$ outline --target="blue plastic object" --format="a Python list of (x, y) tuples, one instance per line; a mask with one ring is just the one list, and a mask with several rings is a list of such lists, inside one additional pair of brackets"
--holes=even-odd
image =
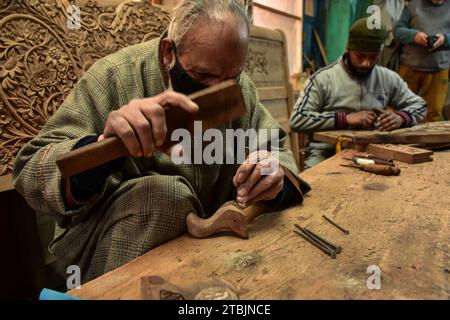
[(50, 289), (44, 288), (41, 292), (39, 296), (39, 300), (82, 300), (79, 298), (75, 297), (56, 291)]

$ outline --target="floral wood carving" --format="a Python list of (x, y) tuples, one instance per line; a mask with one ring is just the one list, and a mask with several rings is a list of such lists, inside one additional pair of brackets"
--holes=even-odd
[(72, 30), (67, 28), (67, 22), (70, 16), (67, 9), (72, 3), (66, 0), (1, 0), (0, 5), (0, 176), (11, 172), (14, 159), (23, 144), (33, 138), (61, 104), (76, 82), (95, 61), (124, 47), (152, 39), (160, 35), (169, 24), (169, 14), (151, 5), (149, 1), (137, 2), (133, 1), (125, 2), (115, 7), (102, 7), (92, 0), (80, 7), (80, 28)]
[(251, 76), (258, 74), (268, 75), (267, 67), (268, 63), (267, 59), (264, 53), (255, 51), (250, 48), (249, 51), (246, 64), (245, 71)]

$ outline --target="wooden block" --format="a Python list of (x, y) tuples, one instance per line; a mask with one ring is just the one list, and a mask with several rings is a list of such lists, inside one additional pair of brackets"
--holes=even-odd
[(426, 162), (433, 161), (432, 157), (433, 153), (432, 151), (426, 150), (405, 145), (395, 145), (387, 144), (383, 145), (375, 144), (370, 144), (365, 151), (379, 157), (387, 158), (411, 164), (414, 164)]

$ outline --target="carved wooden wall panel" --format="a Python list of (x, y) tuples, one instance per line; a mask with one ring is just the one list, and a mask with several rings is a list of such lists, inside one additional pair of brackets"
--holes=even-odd
[(169, 22), (168, 13), (150, 5), (149, 1), (142, 3), (130, 1), (115, 7), (102, 7), (92, 0), (80, 7), (80, 29), (67, 29), (67, 22), (71, 15), (67, 10), (71, 2), (64, 0), (1, 0), (0, 5), (0, 175), (10, 174), (15, 156), (22, 145), (35, 136), (59, 106), (80, 77), (95, 61), (124, 47), (157, 37), (165, 30)]
[(255, 38), (251, 40), (251, 46), (249, 50), (249, 54), (246, 67), (246, 70), (254, 82), (257, 87), (266, 87), (285, 86), (285, 74), (284, 69), (280, 63), (280, 62), (284, 61), (283, 52), (283, 45), (282, 43), (270, 40), (264, 40)]

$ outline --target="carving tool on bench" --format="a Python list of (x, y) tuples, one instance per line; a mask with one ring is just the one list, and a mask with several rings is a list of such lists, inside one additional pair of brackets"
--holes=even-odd
[(337, 246), (324, 239), (306, 228), (302, 227), (297, 224), (295, 224), (296, 229), (297, 228), (294, 232), (310, 243), (318, 248), (330, 256), (331, 258), (335, 259), (337, 254), (341, 253), (342, 249), (340, 246)]
[(352, 158), (345, 157), (342, 159), (346, 160), (351, 161), (355, 164), (360, 165), (367, 165), (374, 164), (383, 165), (394, 166), (394, 165), (393, 161), (390, 161), (382, 159), (370, 158), (356, 157), (356, 156)]
[(394, 160), (392, 159), (384, 158), (368, 153), (356, 153), (355, 155), (354, 153), (354, 158), (360, 158), (373, 160), (378, 164), (390, 165), (394, 165)]
[(342, 159), (350, 161), (357, 165), (365, 165), (376, 164), (375, 160), (370, 159), (358, 158), (355, 157), (351, 158), (345, 157)]
[(343, 228), (339, 225), (324, 215), (321, 216), (328, 222), (344, 233), (346, 235), (350, 234), (349, 233), (349, 231)]
[(382, 165), (374, 164), (366, 165), (344, 164), (339, 165), (343, 167), (355, 168), (359, 169), (363, 171), (380, 175), (389, 176), (396, 176), (400, 175), (401, 171), (398, 167), (387, 165)]

